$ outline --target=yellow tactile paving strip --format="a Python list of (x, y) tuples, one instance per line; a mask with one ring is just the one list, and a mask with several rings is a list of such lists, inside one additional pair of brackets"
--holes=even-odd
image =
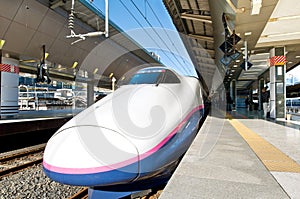
[(235, 119), (230, 119), (229, 121), (230, 123), (244, 139), (249, 145), (263, 163), (269, 171), (285, 172), (289, 172), (300, 173), (300, 165), (292, 159), (290, 158), (278, 149), (268, 142), (237, 120)]

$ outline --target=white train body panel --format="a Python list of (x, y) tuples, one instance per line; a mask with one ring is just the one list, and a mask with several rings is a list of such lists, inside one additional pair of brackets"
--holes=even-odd
[[(113, 93), (107, 96), (76, 116), (58, 130), (56, 134), (50, 139), (45, 149), (43, 166), (46, 174), (51, 178), (62, 183), (79, 185), (94, 186), (102, 186), (132, 182), (148, 175), (149, 177), (177, 159), (188, 149), (186, 147), (181, 149), (182, 144), (178, 146), (173, 138), (184, 129), (190, 129), (188, 121), (195, 126), (194, 122), (190, 122), (190, 117), (201, 119), (201, 114), (195, 115), (198, 112), (203, 110), (203, 103), (198, 78), (177, 76), (180, 82), (176, 83), (136, 84), (123, 85)], [(165, 71), (165, 68), (158, 68), (157, 71)], [(175, 144), (168, 145), (171, 139)], [(168, 156), (166, 154), (172, 152), (176, 153)], [(76, 181), (77, 177), (83, 179)], [(103, 177), (111, 179), (99, 179)]]

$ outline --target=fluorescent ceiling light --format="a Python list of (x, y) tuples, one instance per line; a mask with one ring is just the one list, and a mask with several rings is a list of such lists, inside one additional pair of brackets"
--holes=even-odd
[(251, 15), (258, 15), (260, 13), (260, 9), (262, 6), (262, 0), (251, 0)]
[(251, 32), (245, 32), (244, 34), (245, 36), (249, 36), (253, 33)]
[(0, 39), (0, 50), (1, 50), (5, 43), (5, 40)]
[(250, 59), (252, 63), (253, 61), (254, 63), (261, 62), (267, 62), (267, 60), (265, 59), (258, 60), (254, 60)]
[(93, 74), (96, 74), (98, 72), (98, 68), (95, 68), (95, 71), (94, 69)]
[(270, 18), (268, 22), (274, 22), (282, 20), (286, 20), (299, 19), (300, 17), (299, 15), (294, 15), (292, 16), (286, 16), (275, 18)]
[(260, 68), (260, 71), (263, 66), (263, 68), (268, 67), (267, 63), (265, 64), (257, 64), (252, 67), (255, 68)]
[(300, 32), (288, 32), (290, 33), (285, 33), (275, 34), (265, 35), (261, 36), (262, 38), (271, 37), (276, 37), (287, 36), (296, 35), (300, 34)]
[(75, 61), (72, 66), (73, 69), (77, 67), (76, 66), (79, 64), (77, 63), (79, 62)]
[(263, 55), (269, 56), (270, 53), (258, 53), (254, 55), (264, 56)]

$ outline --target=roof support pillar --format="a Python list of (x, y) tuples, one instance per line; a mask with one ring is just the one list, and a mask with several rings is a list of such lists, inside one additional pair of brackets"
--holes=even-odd
[(285, 61), (286, 63), (285, 52), (285, 47), (274, 47), (270, 52), (271, 57), (270, 60), (270, 117), (275, 119), (276, 118), (285, 118), (286, 114), (286, 107), (285, 100), (286, 96), (285, 81), (286, 66)]

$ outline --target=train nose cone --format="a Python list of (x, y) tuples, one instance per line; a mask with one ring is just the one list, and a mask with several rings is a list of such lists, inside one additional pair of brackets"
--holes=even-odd
[(105, 128), (97, 126), (77, 126), (75, 127), (68, 128), (56, 133), (48, 142), (44, 154), (44, 159), (43, 163), (44, 171), (48, 177), (54, 180), (65, 184), (85, 186), (108, 185), (116, 183), (128, 182), (136, 178), (138, 174), (138, 155), (138, 151), (132, 142), (118, 132)]

